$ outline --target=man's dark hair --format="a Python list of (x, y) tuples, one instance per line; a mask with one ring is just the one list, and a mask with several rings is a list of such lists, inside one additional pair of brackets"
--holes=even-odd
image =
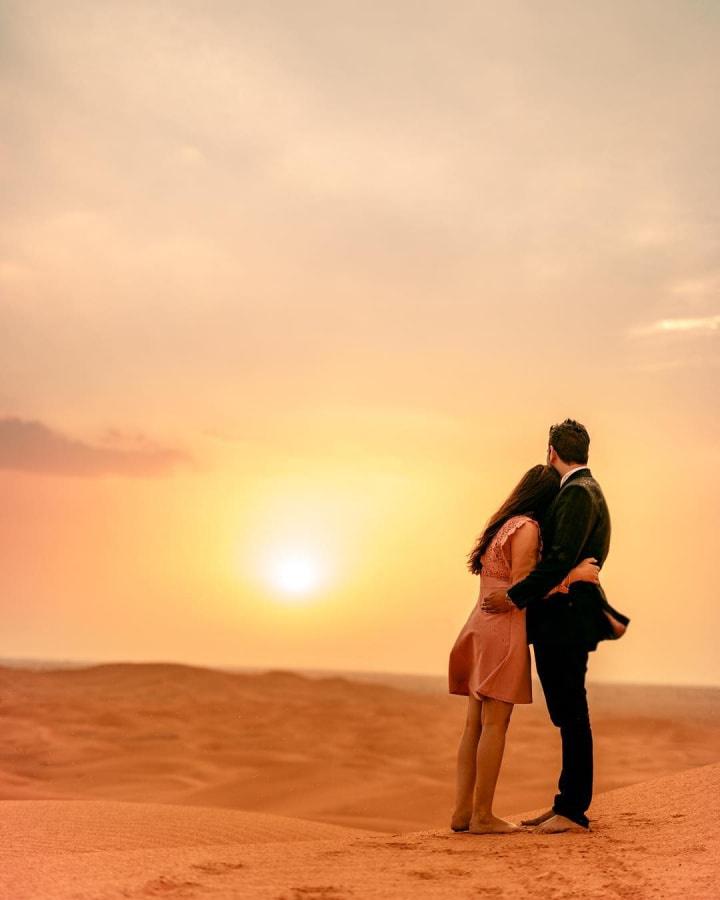
[(572, 419), (567, 419), (563, 422), (550, 427), (549, 434), (549, 443), (555, 450), (562, 461), (567, 464), (587, 464), (590, 439), (586, 429), (583, 425)]

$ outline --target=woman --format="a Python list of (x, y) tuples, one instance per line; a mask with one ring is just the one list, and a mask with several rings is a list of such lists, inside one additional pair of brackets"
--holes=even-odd
[[(491, 810), (504, 750), (506, 733), (514, 703), (532, 703), (530, 655), (526, 637), (525, 612), (512, 605), (504, 613), (489, 613), (481, 609), (483, 598), (499, 588), (506, 588), (523, 579), (536, 565), (541, 550), (540, 523), (559, 491), (560, 476), (552, 466), (536, 465), (526, 473), (500, 508), (490, 520), (469, 555), (468, 569), (481, 577), (479, 597), (451, 650), (449, 660), (449, 693), (468, 695), (467, 720), (458, 751), (457, 798), (451, 824), (452, 830), (476, 833), (507, 833), (519, 830), (519, 826), (495, 816)], [(571, 571), (564, 581), (549, 593), (566, 592), (571, 583), (579, 580), (600, 583), (595, 559), (586, 559)]]

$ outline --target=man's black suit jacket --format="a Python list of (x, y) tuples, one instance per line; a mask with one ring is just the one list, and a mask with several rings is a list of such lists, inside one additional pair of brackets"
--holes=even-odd
[(571, 473), (555, 499), (542, 525), (543, 550), (539, 563), (529, 575), (508, 590), (511, 600), (520, 608), (526, 608), (527, 641), (534, 643), (573, 644), (593, 651), (600, 640), (614, 638), (613, 631), (603, 610), (607, 610), (627, 625), (628, 619), (609, 605), (601, 586), (588, 582), (573, 582), (568, 594), (558, 593), (546, 598), (547, 592), (559, 584), (575, 565), (587, 557), (595, 557), (601, 567), (608, 555), (611, 529), (609, 511), (600, 486), (586, 467)]

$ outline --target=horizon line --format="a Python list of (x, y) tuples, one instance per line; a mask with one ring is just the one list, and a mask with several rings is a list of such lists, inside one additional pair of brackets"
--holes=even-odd
[[(227, 671), (266, 672), (277, 671), (336, 675), (340, 673), (359, 676), (363, 675), (420, 678), (446, 678), (446, 672), (423, 672), (363, 669), (348, 669), (321, 667), (295, 666), (268, 664), (260, 666), (256, 665), (246, 665), (190, 662), (179, 660), (158, 659), (152, 660), (102, 659), (26, 657), (0, 657), (0, 664), (19, 668), (22, 662), (78, 667), (108, 664), (144, 665), (148, 664), (161, 665), (178, 665)], [(635, 681), (626, 681), (607, 679), (595, 679), (589, 676), (588, 683), (602, 685), (703, 689), (720, 689), (720, 683)], [(538, 681), (537, 676), (533, 674), (533, 680)]]

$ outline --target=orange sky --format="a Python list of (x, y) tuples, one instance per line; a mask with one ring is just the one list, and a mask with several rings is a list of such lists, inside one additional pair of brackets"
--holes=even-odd
[[(593, 656), (591, 674), (599, 679), (718, 684), (718, 387), (720, 261), (718, 257), (718, 12), (706, 3), (453, 3), (272, 3), (66, 4), (25, 1), (6, 4), (3, 27), (3, 197), (0, 263), (0, 584), (4, 601), (0, 656), (180, 661), (222, 665), (299, 666), (445, 673), (449, 647), (477, 597), (477, 580), (464, 567), (476, 534), (524, 470), (543, 459), (548, 425), (572, 415), (591, 432), (591, 463), (612, 508), (614, 541), (602, 577), (611, 601), (634, 619), (627, 637)], [(286, 586), (306, 567), (312, 583), (299, 595)]]

